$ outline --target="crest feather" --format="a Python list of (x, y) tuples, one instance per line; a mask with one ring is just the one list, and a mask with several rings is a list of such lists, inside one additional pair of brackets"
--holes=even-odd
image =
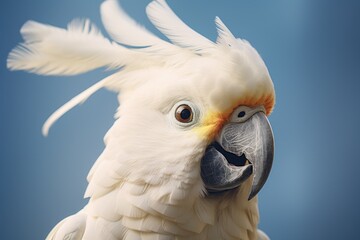
[(82, 73), (98, 68), (106, 66), (109, 68), (117, 68), (125, 65), (132, 60), (138, 59), (140, 53), (129, 50), (104, 38), (98, 29), (88, 20), (81, 20), (75, 19), (69, 24), (67, 29), (63, 29), (33, 21), (29, 21), (24, 24), (21, 30), (24, 42), (12, 50), (8, 56), (7, 65), (10, 70), (25, 70), (44, 75), (74, 75)]
[(50, 116), (45, 122), (42, 128), (42, 132), (44, 136), (47, 136), (50, 128), (56, 121), (66, 113), (76, 106), (86, 101), (89, 97), (102, 88), (111, 85), (111, 81), (114, 80), (117, 73), (114, 74), (109, 76), (100, 81), (93, 85), (74, 97), (55, 111)]
[(165, 0), (155, 0), (148, 5), (146, 9), (147, 14), (150, 20), (158, 30), (164, 34), (167, 37), (175, 44), (181, 47), (188, 48), (194, 51), (199, 51), (214, 47), (214, 43), (208, 39), (198, 33), (192, 29), (181, 20), (170, 8), (167, 4)]
[(215, 20), (216, 25), (218, 34), (218, 37), (216, 42), (219, 44), (230, 46), (237, 46), (238, 44), (236, 39), (229, 29), (226, 26), (219, 17), (216, 17)]
[[(101, 6), (101, 17), (106, 29), (113, 39), (121, 44), (112, 42), (104, 37), (98, 29), (88, 20), (74, 20), (64, 29), (32, 21), (26, 22), (21, 30), (24, 42), (11, 51), (7, 60), (7, 66), (12, 70), (24, 70), (44, 75), (73, 75), (82, 73), (102, 67), (116, 69), (126, 66), (128, 72), (157, 65), (169, 64), (177, 64), (190, 58), (197, 54), (216, 49), (218, 44), (229, 46), (243, 47), (252, 51), (250, 44), (243, 40), (237, 39), (217, 16), (215, 20), (218, 33), (217, 44), (206, 38), (189, 27), (170, 9), (165, 0), (154, 0), (146, 8), (147, 15), (156, 28), (171, 40), (172, 44), (159, 38), (137, 23), (125, 13), (116, 0), (105, 0)], [(114, 74), (95, 84), (76, 96), (53, 113), (43, 125), (43, 134), (47, 136), (50, 126), (67, 112), (83, 102), (98, 90), (104, 87), (113, 88), (119, 91), (118, 84), (118, 75)], [(135, 47), (144, 47), (139, 49), (127, 48), (119, 44)], [(116, 77), (117, 81), (112, 81)]]
[(117, 0), (107, 0), (101, 4), (101, 17), (105, 28), (109, 34), (114, 40), (118, 42), (129, 46), (133, 46), (144, 47), (158, 44), (165, 42), (150, 32), (144, 27), (133, 20), (121, 7)]

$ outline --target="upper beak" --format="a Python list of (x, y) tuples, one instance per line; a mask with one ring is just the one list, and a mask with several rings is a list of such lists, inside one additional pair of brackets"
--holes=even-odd
[(241, 123), (229, 123), (224, 126), (214, 142), (208, 146), (201, 163), (201, 175), (206, 188), (210, 192), (217, 192), (232, 189), (238, 187), (254, 173), (251, 190), (248, 199), (252, 199), (261, 189), (265, 183), (270, 172), (273, 160), (274, 152), (274, 142), (272, 130), (265, 113), (261, 112), (257, 112), (247, 120)]

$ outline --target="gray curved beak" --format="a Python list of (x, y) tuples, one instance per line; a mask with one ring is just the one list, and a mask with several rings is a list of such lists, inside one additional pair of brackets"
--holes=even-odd
[(228, 123), (222, 129), (215, 142), (209, 145), (205, 153), (201, 163), (201, 173), (202, 179), (208, 192), (219, 192), (232, 189), (238, 187), (244, 182), (253, 174), (252, 188), (248, 200), (252, 199), (261, 189), (265, 183), (269, 175), (272, 165), (274, 153), (274, 140), (272, 130), (265, 113), (261, 112), (257, 112), (243, 123)]

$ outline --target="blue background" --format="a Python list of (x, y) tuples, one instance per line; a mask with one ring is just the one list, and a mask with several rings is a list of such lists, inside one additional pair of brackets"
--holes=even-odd
[[(355, 239), (358, 234), (360, 210), (359, 174), (360, 162), (358, 151), (360, 147), (359, 133), (360, 73), (360, 1), (310, 0), (269, 0), (213, 1), (169, 0), (169, 4), (181, 18), (199, 32), (214, 40), (216, 36), (213, 20), (216, 15), (220, 16), (236, 36), (249, 40), (262, 55), (271, 73), (277, 93), (277, 105), (270, 119), (275, 133), (276, 143), (275, 163), (268, 182), (260, 193), (261, 228), (273, 239)], [(86, 186), (86, 174), (104, 147), (102, 138), (112, 123), (117, 104), (115, 94), (102, 89), (80, 107), (75, 108), (57, 122), (50, 131), (50, 137), (44, 138), (41, 134), (41, 126), (50, 114), (68, 100), (106, 75), (101, 70), (73, 77), (46, 77), (20, 72), (10, 72), (5, 68), (6, 54), (22, 40), (18, 30), (26, 20), (31, 19), (63, 27), (74, 17), (88, 17), (100, 27), (99, 7), (101, 0), (64, 0), (60, 1), (38, 0), (0, 1), (0, 128), (1, 132), (0, 157), (0, 219), (1, 239), (43, 239), (58, 221), (80, 209), (87, 201), (81, 198)], [(122, 0), (123, 6), (133, 17), (153, 31), (143, 11), (149, 0)]]

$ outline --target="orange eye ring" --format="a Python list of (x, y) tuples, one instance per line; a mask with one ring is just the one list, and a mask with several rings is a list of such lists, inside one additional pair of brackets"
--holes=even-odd
[(194, 115), (192, 108), (189, 105), (185, 104), (181, 104), (176, 108), (175, 115), (176, 120), (182, 123), (188, 123), (192, 122)]

